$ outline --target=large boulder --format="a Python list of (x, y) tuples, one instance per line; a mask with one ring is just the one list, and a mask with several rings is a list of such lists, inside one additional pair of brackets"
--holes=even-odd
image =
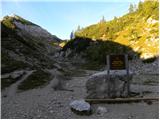
[(114, 70), (110, 71), (110, 76), (107, 75), (107, 71), (100, 72), (92, 75), (93, 76), (90, 76), (86, 83), (87, 93), (87, 98), (105, 98), (110, 98), (123, 97), (127, 97), (128, 95), (127, 82), (127, 78), (131, 81), (132, 77), (132, 72), (129, 72), (129, 76), (127, 77), (126, 70)]

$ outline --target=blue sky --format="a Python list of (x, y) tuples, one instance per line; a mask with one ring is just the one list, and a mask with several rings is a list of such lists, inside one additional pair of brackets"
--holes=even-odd
[(79, 24), (81, 27), (85, 27), (89, 25), (94, 24), (100, 21), (103, 15), (107, 21), (113, 19), (115, 15), (116, 17), (121, 16), (127, 13), (130, 3), (134, 3), (137, 4), (139, 0), (86, 0), (88, 1), (82, 0), (58, 0), (60, 1), (54, 0), (4, 0), (2, 2), (2, 11), (1, 18), (6, 15), (16, 14), (26, 19), (31, 21), (36, 24), (37, 24), (45, 29), (51, 33), (62, 39), (68, 39), (70, 35), (71, 31), (76, 29)]

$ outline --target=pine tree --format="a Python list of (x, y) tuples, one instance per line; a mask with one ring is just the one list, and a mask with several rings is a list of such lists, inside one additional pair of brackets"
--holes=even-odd
[(103, 18), (99, 21), (102, 23), (106, 21), (104, 16), (101, 17)]
[(133, 13), (134, 11), (134, 5), (132, 4), (130, 4), (129, 11), (129, 13)]
[(134, 11), (138, 10), (137, 9), (137, 7), (135, 3), (134, 5)]
[(138, 9), (140, 12), (143, 8), (143, 3), (140, 1), (138, 5)]
[(117, 21), (118, 18), (115, 16), (114, 17), (114, 21)]
[(70, 38), (71, 40), (74, 39), (74, 32), (72, 31), (70, 35)]
[(78, 25), (76, 32), (79, 32), (81, 29), (80, 25)]

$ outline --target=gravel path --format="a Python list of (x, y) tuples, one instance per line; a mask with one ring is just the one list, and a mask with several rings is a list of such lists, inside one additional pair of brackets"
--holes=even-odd
[(8, 88), (6, 88), (2, 93), (4, 94), (1, 96), (6, 95), (8, 96), (6, 97), (11, 97), (11, 98), (15, 96), (13, 95), (15, 95), (17, 90), (17, 86), (27, 78), (27, 77), (31, 75), (33, 71), (26, 71), (26, 74), (19, 80), (17, 82), (13, 84)]
[[(64, 91), (66, 90), (59, 91), (61, 90), (55, 91), (52, 87), (52, 86), (54, 79), (50, 82), (50, 84), (42, 88), (30, 90), (23, 92), (14, 94), (14, 96), (9, 96), (2, 97), (2, 118), (11, 118), (9, 119), (18, 118), (46, 118), (55, 119), (53, 118), (60, 119), (58, 118), (65, 119), (70, 118), (74, 119), (75, 118), (88, 119), (93, 118), (91, 119), (98, 118), (115, 118), (113, 119), (120, 118), (152, 118), (158, 118), (158, 102), (154, 102), (150, 105), (147, 105), (149, 104), (143, 102), (139, 103), (121, 104), (96, 104), (92, 105), (93, 109), (93, 114), (89, 116), (81, 116), (77, 115), (70, 110), (69, 103), (74, 100), (81, 99), (85, 98), (86, 94), (85, 85), (85, 83), (89, 76), (98, 71), (86, 71), (86, 75), (79, 77), (74, 77), (65, 84), (65, 88), (74, 90), (72, 91)], [(104, 106), (107, 110), (106, 114), (101, 115), (96, 112), (96, 108), (100, 106)], [(156, 86), (148, 86), (150, 87), (144, 86), (149, 90), (154, 90), (152, 91), (157, 93), (156, 94), (157, 96), (158, 90), (158, 85)], [(2, 91), (3, 95), (4, 91)]]

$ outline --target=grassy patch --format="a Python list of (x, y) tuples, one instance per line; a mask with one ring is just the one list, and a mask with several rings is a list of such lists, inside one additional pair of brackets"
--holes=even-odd
[(157, 58), (158, 57), (152, 57), (154, 58), (150, 58), (142, 61), (144, 63), (150, 63), (154, 62)]
[(158, 84), (159, 80), (159, 76), (155, 74), (156, 75), (152, 74), (142, 74), (140, 75), (134, 75), (132, 80), (132, 84), (137, 84), (150, 85), (154, 85)]
[(51, 74), (42, 70), (38, 70), (34, 72), (27, 78), (18, 86), (18, 89), (24, 91), (22, 90), (27, 90), (36, 88), (41, 87), (49, 82), (52, 78)]
[(19, 16), (16, 15), (16, 19), (15, 17), (5, 16), (3, 21), (2, 21), (7, 27), (11, 28), (15, 28), (14, 23), (13, 23), (15, 20), (23, 24), (28, 25), (32, 25), (39, 26), (29, 21), (24, 19)]
[(84, 76), (86, 72), (85, 71), (78, 68), (76, 69), (58, 69), (58, 71), (60, 71), (63, 75), (66, 80), (70, 80), (72, 76), (73, 77), (77, 77)]
[(93, 62), (88, 62), (90, 63), (86, 63), (82, 65), (81, 66), (82, 69), (91, 70), (99, 70), (103, 68), (105, 66), (102, 64), (100, 64), (96, 62), (95, 63)]
[[(12, 63), (10, 60), (10, 62), (8, 61), (9, 64), (6, 64), (4, 68), (3, 66), (1, 69), (3, 74), (4, 73), (9, 73), (14, 71), (15, 70), (26, 69), (24, 68), (28, 67), (28, 65), (21, 61), (14, 61), (13, 59)], [(2, 64), (3, 64), (3, 63), (2, 62)]]
[(22, 75), (15, 77), (17, 78), (13, 78), (10, 76), (6, 78), (2, 78), (1, 81), (1, 88), (2, 90), (7, 87), (8, 87), (19, 80), (20, 80), (20, 78), (25, 74), (20, 74)]
[(1, 70), (2, 74), (12, 72), (15, 70), (21, 69), (25, 69), (25, 68), (30, 66), (28, 64), (21, 61), (18, 61), (10, 57), (5, 50), (6, 49), (2, 50), (1, 57), (1, 63), (2, 65)]
[(8, 87), (12, 84), (16, 82), (18, 79), (14, 79), (9, 77), (10, 78), (2, 78), (1, 81), (1, 88), (2, 90), (6, 88), (7, 87)]
[(79, 77), (84, 76), (86, 72), (83, 70), (81, 70), (77, 68), (77, 69), (70, 70), (69, 75), (73, 77)]
[(152, 80), (147, 80), (142, 83), (145, 85), (151, 85), (158, 84), (158, 81)]

